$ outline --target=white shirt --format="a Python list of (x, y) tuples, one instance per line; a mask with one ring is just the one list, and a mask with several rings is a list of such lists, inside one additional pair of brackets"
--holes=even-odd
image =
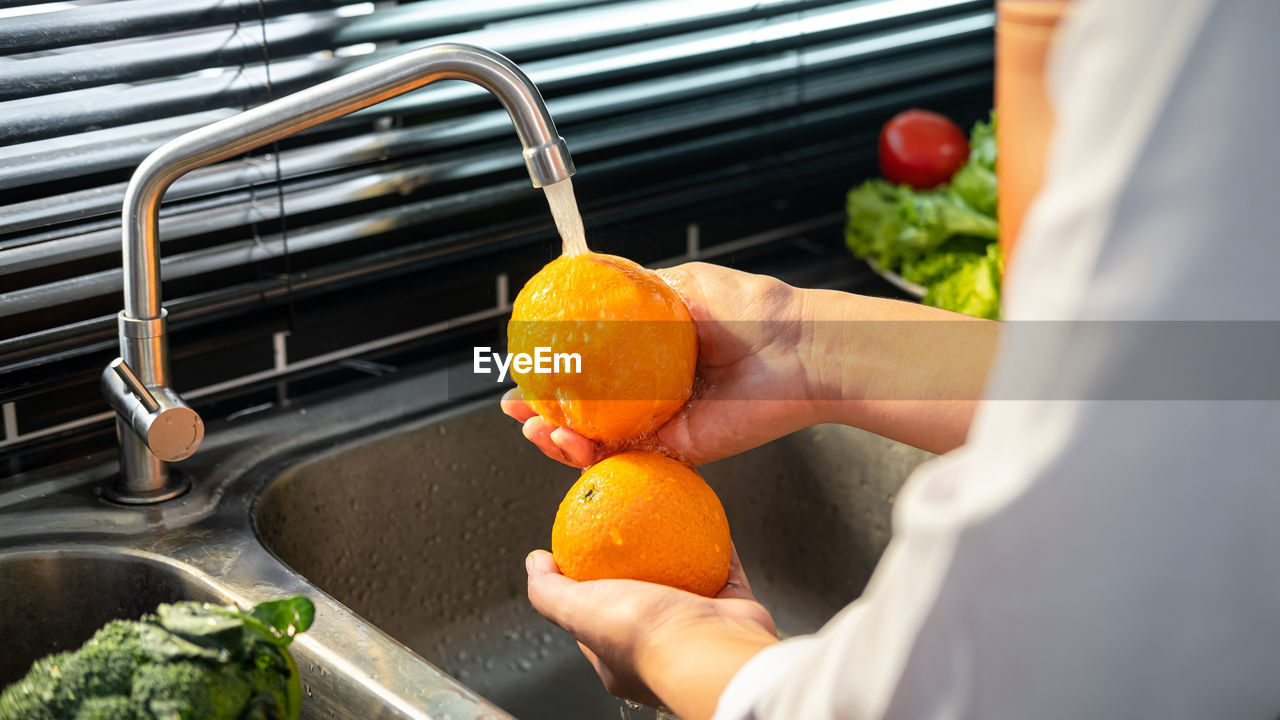
[[(1280, 3), (1273, 0), (1078, 0), (1049, 74), (1058, 123), (1042, 193), (1029, 214), (1005, 294), (1005, 317), (1033, 332), (1006, 331), (990, 386), (963, 448), (922, 466), (905, 485), (894, 512), (894, 537), (864, 594), (816, 635), (787, 640), (759, 654), (738, 673), (720, 699), (716, 720), (820, 720), (826, 718), (972, 718), (985, 720), (1277, 718), (1280, 714), (1280, 323), (1280, 62)], [(1165, 371), (1199, 385), (1179, 394), (1178, 385), (1132, 388)], [(1239, 341), (1241, 327), (1259, 336), (1253, 347), (1211, 341), (1221, 329)], [(1093, 335), (1079, 321), (1136, 321), (1130, 334), (1112, 322)], [(1273, 321), (1251, 325), (1153, 323), (1162, 320)], [(1158, 342), (1165, 327), (1181, 328), (1180, 342)], [(1187, 344), (1203, 329), (1206, 342)]]

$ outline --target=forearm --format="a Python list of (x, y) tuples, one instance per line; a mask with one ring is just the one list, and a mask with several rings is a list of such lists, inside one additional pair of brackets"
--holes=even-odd
[(758, 652), (778, 642), (777, 638), (757, 626), (725, 620), (693, 625), (679, 630), (679, 642), (654, 641), (638, 659), (637, 666), (645, 682), (672, 712), (683, 720), (708, 720), (713, 716), (721, 694), (737, 672)]
[(972, 417), (982, 394), (997, 347), (999, 324), (917, 304), (822, 290), (799, 290), (805, 329), (799, 348), (808, 374), (809, 392), (818, 420), (852, 425), (932, 452), (945, 452), (963, 444)]

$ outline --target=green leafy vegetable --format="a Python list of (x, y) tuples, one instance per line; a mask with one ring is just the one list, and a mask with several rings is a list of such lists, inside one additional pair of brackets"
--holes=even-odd
[(883, 180), (870, 180), (848, 194), (846, 205), (847, 217), (846, 242), (851, 251), (860, 257), (871, 257), (884, 267), (894, 268), (900, 263), (902, 252), (898, 239), (901, 227), (897, 212), (899, 189)]
[(900, 273), (904, 279), (916, 284), (928, 287), (944, 279), (972, 261), (984, 256), (986, 251), (986, 246), (982, 246), (973, 251), (963, 250), (939, 251), (904, 261)]
[(974, 209), (992, 218), (996, 217), (997, 184), (995, 170), (996, 157), (995, 120), (993, 111), (990, 123), (975, 122), (970, 139), (970, 155), (965, 165), (952, 177), (950, 184), (955, 193)]
[(999, 289), (1001, 272), (998, 245), (991, 244), (985, 255), (971, 257), (960, 261), (955, 270), (928, 286), (923, 302), (930, 305), (949, 309), (972, 316), (997, 320), (999, 313)]
[(258, 605), (251, 611), (250, 616), (267, 628), (276, 636), (278, 646), (286, 646), (295, 635), (308, 629), (314, 621), (314, 604), (302, 595), (279, 600), (265, 602)]
[(978, 212), (957, 195), (953, 193), (932, 191), (917, 191), (906, 188), (900, 190), (898, 213), (901, 226), (897, 242), (906, 246), (906, 253), (915, 250), (928, 251), (938, 249), (950, 238), (966, 236), (994, 240), (997, 236), (996, 218)]
[(155, 615), (147, 615), (137, 621), (111, 621), (77, 651), (54, 654), (34, 663), (27, 676), (0, 692), (0, 720), (173, 720), (297, 720), (302, 703), (298, 671), (287, 648), (295, 635), (309, 628), (314, 618), (314, 605), (301, 596), (260, 604), (247, 614), (235, 608), (190, 602), (159, 606)]
[(947, 185), (923, 191), (877, 179), (869, 180), (847, 194), (846, 244), (856, 256), (873, 259), (880, 267), (900, 273), (904, 279), (927, 287), (924, 303), (982, 317), (998, 317), (1000, 266), (997, 240), (995, 154), (995, 113), (989, 123), (976, 123), (971, 133), (969, 158)]

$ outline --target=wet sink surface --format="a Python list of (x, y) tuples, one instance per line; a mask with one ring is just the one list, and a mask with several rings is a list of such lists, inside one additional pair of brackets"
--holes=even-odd
[[(519, 425), (501, 415), (494, 402), (439, 420), (355, 440), (284, 472), (267, 487), (256, 508), (257, 529), (268, 548), (294, 569), (367, 620), (515, 716), (526, 720), (618, 717), (619, 703), (603, 691), (572, 639), (532, 611), (525, 595), (524, 557), (531, 549), (549, 547), (550, 529), (559, 502), (578, 473), (547, 459), (521, 437)], [(860, 593), (887, 541), (891, 501), (905, 477), (929, 455), (850, 428), (820, 425), (740, 456), (699, 468), (724, 502), (736, 545), (759, 598), (771, 610), (783, 634), (811, 633)]]

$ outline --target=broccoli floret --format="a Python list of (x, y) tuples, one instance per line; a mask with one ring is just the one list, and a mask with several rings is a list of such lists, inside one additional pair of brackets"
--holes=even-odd
[(148, 615), (137, 621), (111, 621), (77, 651), (54, 654), (34, 663), (27, 676), (0, 692), (0, 720), (296, 720), (300, 711), (300, 682), (287, 647), (293, 636), (309, 627), (315, 610), (308, 599), (299, 597), (259, 605), (251, 613), (194, 602), (160, 606), (156, 615)]
[(68, 654), (62, 667), (63, 685), (74, 689), (79, 697), (129, 696), (132, 678), (137, 668), (150, 659), (139, 640), (137, 623), (117, 620), (109, 623), (100, 630), (78, 651)]
[(61, 711), (66, 697), (60, 697), (61, 679), (60, 669), (69, 653), (58, 653), (36, 661), (26, 676), (0, 693), (0, 720), (55, 720), (66, 715)]
[(128, 696), (115, 695), (87, 698), (81, 703), (77, 712), (74, 716), (75, 720), (137, 720), (138, 717), (134, 710), (135, 706)]
[[(131, 698), (136, 707), (148, 710), (155, 717), (177, 716), (185, 718), (198, 717), (222, 720), (236, 720), (255, 691), (251, 684), (254, 680), (241, 668), (231, 665), (217, 665), (201, 661), (182, 661), (159, 664), (150, 664), (140, 667), (134, 679)], [(282, 684), (278, 675), (275, 684)]]

